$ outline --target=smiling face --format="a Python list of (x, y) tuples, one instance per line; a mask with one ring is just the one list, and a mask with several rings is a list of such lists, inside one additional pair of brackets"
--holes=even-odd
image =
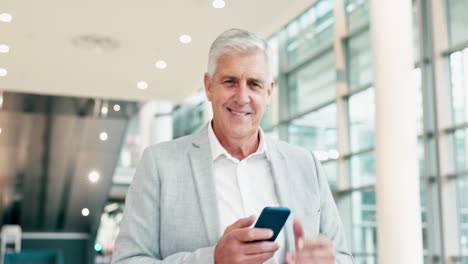
[(268, 77), (268, 65), (266, 57), (263, 52), (254, 50), (246, 53), (238, 53), (223, 55), (218, 59), (216, 70), (213, 76), (205, 75), (205, 88), (208, 99), (212, 102), (213, 114), (213, 127), (218, 139), (222, 142), (225, 140), (232, 141), (247, 140), (252, 139), (257, 136), (260, 123), (272, 93), (274, 84)]

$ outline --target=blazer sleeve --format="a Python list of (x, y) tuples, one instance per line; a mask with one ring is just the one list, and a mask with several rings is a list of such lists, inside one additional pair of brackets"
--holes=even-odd
[(127, 194), (123, 218), (120, 225), (120, 232), (116, 240), (113, 255), (112, 264), (150, 264), (165, 263), (169, 264), (176, 263), (214, 263), (214, 247), (201, 248), (193, 252), (180, 252), (162, 259), (160, 245), (165, 242), (160, 241), (160, 209), (159, 205), (160, 197), (160, 184), (152, 148), (147, 148), (144, 152), (141, 160), (137, 168), (135, 176), (131, 184)]
[(320, 208), (321, 212), (320, 217), (320, 233), (332, 240), (336, 255), (336, 264), (353, 264), (353, 258), (346, 245), (344, 230), (335, 202), (330, 189), (326, 175), (320, 163), (312, 153), (316, 169), (316, 173), (320, 192), (321, 201)]

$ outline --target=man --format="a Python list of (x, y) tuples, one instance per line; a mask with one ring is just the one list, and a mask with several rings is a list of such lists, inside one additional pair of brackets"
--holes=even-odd
[[(127, 196), (125, 212), (115, 247), (113, 263), (217, 263), (288, 263), (292, 264), (309, 263), (321, 264), (336, 263), (352, 263), (352, 257), (346, 248), (342, 226), (324, 174), (317, 160), (310, 152), (283, 142), (274, 141), (265, 137), (259, 125), (272, 93), (274, 84), (269, 66), (270, 60), (266, 42), (248, 31), (233, 29), (221, 34), (212, 44), (209, 55), (208, 70), (204, 77), (205, 88), (208, 99), (212, 102), (213, 120), (196, 134), (146, 148)], [(290, 220), (275, 242), (248, 242), (267, 239), (273, 235), (270, 229), (251, 228), (255, 218), (265, 206), (281, 206), (290, 208), (294, 224)]]

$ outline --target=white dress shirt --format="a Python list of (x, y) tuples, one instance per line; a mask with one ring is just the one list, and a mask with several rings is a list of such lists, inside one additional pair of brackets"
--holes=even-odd
[[(221, 234), (223, 234), (225, 228), (241, 218), (247, 217), (251, 215), (259, 216), (264, 207), (269, 206), (279, 206), (272, 174), (269, 162), (269, 157), (264, 140), (263, 130), (259, 129), (260, 139), (258, 150), (241, 161), (229, 154), (220, 143), (213, 130), (211, 122), (210, 121), (208, 132), (211, 148), (213, 163), (213, 174), (214, 176), (220, 222)], [(284, 233), (282, 230), (275, 241), (280, 245), (280, 249), (276, 252), (274, 257), (265, 263), (272, 264), (284, 263), (285, 251), (285, 240)]]

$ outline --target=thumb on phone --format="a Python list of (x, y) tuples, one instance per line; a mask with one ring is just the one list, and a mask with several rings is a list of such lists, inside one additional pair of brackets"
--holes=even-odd
[(231, 225), (226, 228), (224, 232), (224, 234), (228, 233), (236, 229), (239, 229), (249, 227), (253, 224), (255, 220), (255, 216), (253, 215), (250, 216), (245, 218), (242, 218), (238, 220)]

